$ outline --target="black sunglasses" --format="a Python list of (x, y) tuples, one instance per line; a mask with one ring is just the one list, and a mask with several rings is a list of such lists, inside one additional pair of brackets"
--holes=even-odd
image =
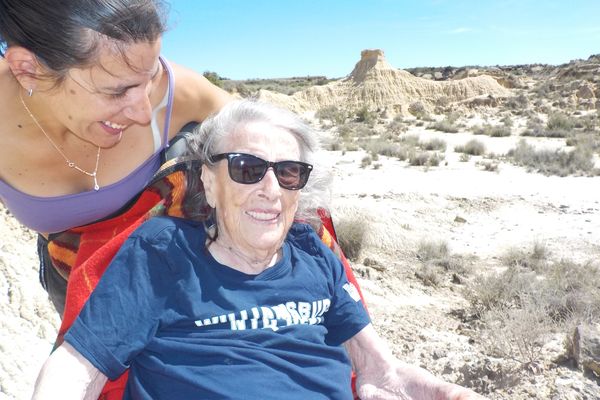
[(262, 180), (268, 169), (272, 167), (280, 187), (290, 190), (298, 190), (303, 188), (306, 184), (313, 166), (307, 163), (296, 161), (285, 161), (273, 162), (267, 161), (253, 155), (242, 153), (222, 153), (210, 157), (210, 161), (213, 163), (227, 158), (229, 176), (234, 181), (241, 184), (254, 184)]

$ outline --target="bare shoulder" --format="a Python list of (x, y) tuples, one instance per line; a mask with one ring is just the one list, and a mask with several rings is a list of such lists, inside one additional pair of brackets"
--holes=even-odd
[(199, 73), (185, 67), (171, 63), (175, 80), (174, 119), (176, 124), (178, 120), (183, 124), (190, 121), (201, 121), (211, 114), (219, 110), (224, 104), (233, 98), (225, 91), (212, 84), (203, 76)]

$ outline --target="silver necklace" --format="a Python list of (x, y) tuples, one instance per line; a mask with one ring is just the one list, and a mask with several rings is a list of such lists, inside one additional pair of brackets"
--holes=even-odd
[(25, 103), (20, 91), (19, 92), (20, 100), (23, 106), (28, 113), (31, 118), (47, 139), (51, 144), (65, 160), (68, 167), (73, 168), (78, 171), (84, 174), (93, 178), (94, 182), (94, 190), (97, 191), (100, 189), (97, 179), (97, 173), (99, 164), (100, 150), (100, 146), (98, 146), (96, 160), (95, 168), (93, 172), (89, 172), (83, 169), (78, 166), (65, 155), (56, 144), (50, 137), (43, 128)]

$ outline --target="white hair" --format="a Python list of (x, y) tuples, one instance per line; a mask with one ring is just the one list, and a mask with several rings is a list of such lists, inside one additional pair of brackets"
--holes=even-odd
[[(188, 154), (191, 158), (200, 159), (202, 163), (211, 166), (210, 156), (223, 152), (226, 143), (230, 136), (249, 123), (259, 122), (264, 123), (286, 130), (297, 140), (300, 150), (300, 160), (314, 166), (307, 184), (300, 192), (298, 208), (295, 216), (296, 220), (309, 223), (317, 229), (320, 225), (320, 219), (316, 211), (321, 208), (326, 210), (330, 209), (332, 175), (320, 158), (320, 147), (316, 131), (305, 122), (296, 114), (269, 103), (246, 99), (233, 101), (227, 104), (217, 113), (206, 119), (188, 138)], [(188, 205), (187, 209), (199, 209), (205, 206), (205, 199), (196, 198), (203, 203), (196, 205)]]

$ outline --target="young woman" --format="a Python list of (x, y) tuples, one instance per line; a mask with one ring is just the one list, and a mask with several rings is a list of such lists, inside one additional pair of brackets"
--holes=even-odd
[[(202, 76), (184, 68), (171, 64), (160, 56), (162, 35), (165, 30), (165, 15), (160, 2), (155, 0), (73, 0), (56, 2), (52, 0), (5, 0), (0, 3), (0, 47), (3, 57), (0, 62), (0, 202), (24, 225), (40, 233), (40, 256), (45, 255), (45, 239), (49, 234), (88, 224), (114, 214), (143, 190), (160, 166), (161, 153), (180, 129), (190, 121), (201, 121), (230, 99), (227, 93), (212, 85)], [(52, 264), (43, 260), (40, 277), (61, 314), (68, 271), (57, 271)]]

